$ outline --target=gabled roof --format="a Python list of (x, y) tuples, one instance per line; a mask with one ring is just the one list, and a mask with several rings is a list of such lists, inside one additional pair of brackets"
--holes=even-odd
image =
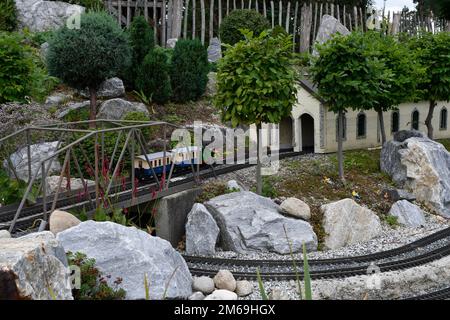
[(315, 98), (317, 99), (322, 103), (324, 103), (323, 99), (319, 96), (318, 87), (308, 79), (300, 79), (298, 82), (300, 86), (306, 90), (308, 92)]

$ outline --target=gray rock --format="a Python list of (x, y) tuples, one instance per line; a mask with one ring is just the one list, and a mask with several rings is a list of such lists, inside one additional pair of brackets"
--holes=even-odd
[(98, 119), (119, 120), (123, 119), (127, 113), (132, 112), (142, 112), (149, 116), (149, 112), (146, 106), (142, 103), (134, 103), (118, 98), (114, 99), (108, 100), (101, 104), (97, 117)]
[[(4, 239), (0, 240), (0, 277), (2, 280), (2, 288), (10, 288), (10, 292), (16, 292), (19, 296), (8, 296), (7, 290), (0, 292), (0, 296), (6, 295), (6, 299), (15, 299), (20, 298), (38, 300), (52, 300), (52, 291), (57, 300), (73, 300), (69, 278), (69, 273), (66, 268), (67, 264), (67, 260), (63, 249), (51, 232), (44, 232), (31, 234), (24, 237)], [(64, 258), (64, 262), (60, 260)]]
[(217, 91), (217, 73), (215, 72), (209, 72), (208, 75), (208, 80), (207, 85), (205, 91), (205, 96), (208, 97), (213, 97), (216, 95)]
[(208, 61), (212, 63), (216, 62), (222, 58), (221, 42), (220, 41), (217, 37), (215, 37), (211, 39), (210, 44), (207, 49), (208, 55)]
[(279, 206), (274, 203), (271, 199), (260, 196), (247, 191), (226, 194), (212, 199), (204, 204), (213, 216), (219, 226), (221, 243), (223, 249), (240, 253), (259, 251), (265, 251), (274, 252), (282, 254), (289, 254), (289, 247), (285, 232), (285, 227), (294, 252), (301, 252), (303, 243), (305, 243), (308, 251), (315, 251), (317, 248), (317, 237), (310, 224), (304, 221), (279, 215)]
[[(123, 82), (120, 78), (114, 77), (115, 78), (108, 79), (103, 82), (100, 86), (97, 92), (97, 97), (100, 99), (110, 99), (122, 97), (125, 95), (125, 88)], [(79, 94), (85, 98), (89, 98), (90, 97), (88, 89), (86, 89), (79, 92)]]
[(186, 263), (179, 253), (173, 249), (169, 242), (149, 234), (134, 227), (127, 227), (110, 222), (102, 222), (86, 221), (72, 228), (59, 233), (57, 237), (67, 251), (75, 252), (79, 251), (96, 260), (96, 265), (104, 274), (111, 275), (110, 284), (119, 276), (123, 279), (121, 286), (127, 291), (126, 299), (145, 299), (144, 276), (148, 276), (151, 299), (162, 299), (168, 281), (167, 298), (188, 298), (192, 293), (192, 278)]
[(85, 10), (84, 6), (74, 5), (59, 1), (24, 0), (15, 0), (17, 11), (17, 17), (20, 29), (27, 28), (33, 32), (41, 32), (56, 29), (66, 24), (69, 18), (77, 14), (82, 14)]
[(402, 130), (395, 133), (394, 132), (393, 140), (399, 142), (403, 142), (408, 139), (413, 137), (417, 137), (422, 138), (426, 137), (422, 132), (415, 130)]
[[(322, 44), (329, 40), (334, 34), (338, 33), (342, 35), (347, 35), (351, 32), (341, 23), (337, 19), (332, 16), (328, 15), (323, 15), (321, 24), (319, 27), (317, 35), (315, 40), (317, 44)], [(314, 48), (313, 55), (318, 55), (318, 53)]]
[(238, 298), (237, 294), (233, 292), (227, 290), (221, 289), (217, 290), (215, 290), (212, 294), (208, 295), (204, 300), (237, 300)]
[(55, 94), (48, 96), (45, 102), (45, 108), (48, 109), (54, 107), (58, 107), (63, 105), (69, 101), (71, 98), (72, 100), (72, 96), (64, 94), (65, 93), (55, 93)]
[[(48, 196), (57, 192), (60, 176), (53, 175), (46, 178), (46, 190)], [(70, 181), (70, 190), (77, 190), (83, 192), (85, 188), (80, 178), (71, 178)], [(67, 183), (67, 178), (63, 177), (60, 189), (60, 192), (63, 192), (68, 191), (69, 187)], [(87, 187), (96, 185), (95, 184), (95, 182), (91, 180), (84, 180), (84, 183), (85, 181)]]
[(311, 216), (310, 207), (304, 202), (296, 198), (292, 197), (290, 197), (283, 201), (280, 206), (281, 211), (284, 213), (294, 217), (299, 218), (306, 220), (310, 220)]
[(205, 295), (201, 292), (195, 292), (190, 296), (189, 296), (188, 300), (196, 301), (197, 300), (203, 300), (205, 299)]
[(389, 212), (390, 215), (397, 217), (399, 223), (411, 227), (417, 227), (424, 226), (426, 223), (425, 217), (423, 212), (417, 205), (413, 204), (406, 200), (400, 200), (393, 204)]
[(66, 117), (70, 112), (75, 111), (79, 112), (81, 109), (85, 109), (89, 110), (90, 106), (90, 101), (82, 101), (84, 102), (70, 103), (57, 114), (56, 116), (58, 119), (62, 119)]
[(230, 271), (226, 270), (219, 270), (219, 272), (215, 275), (213, 279), (215, 287), (219, 289), (225, 289), (231, 291), (235, 291), (236, 287), (236, 281), (234, 277)]
[(49, 221), (50, 229), (51, 232), (56, 235), (58, 233), (71, 228), (81, 223), (81, 221), (73, 215), (67, 212), (59, 210), (56, 210), (51, 213)]
[(166, 47), (172, 49), (174, 49), (178, 40), (178, 38), (170, 38), (172, 39), (168, 39), (166, 43)]
[[(52, 155), (57, 151), (58, 141), (52, 142), (47, 142), (31, 145), (31, 170), (32, 176), (38, 172), (38, 180), (40, 177), (41, 161), (48, 157)], [(28, 162), (27, 147), (24, 147), (19, 150), (10, 156), (11, 162), (17, 173), (19, 179), (26, 181), (28, 181)], [(55, 158), (52, 163), (50, 168), (48, 174), (53, 174), (60, 173), (61, 169), (61, 166), (57, 158)], [(8, 172), (11, 177), (14, 177), (12, 170), (10, 170), (7, 164), (7, 160), (4, 160), (3, 165)], [(49, 164), (49, 160), (46, 164), (46, 171)]]
[(11, 237), (10, 233), (6, 230), (0, 230), (0, 239), (3, 238), (11, 238)]
[(278, 288), (273, 288), (275, 289), (272, 289), (268, 296), (269, 300), (290, 300), (289, 295), (284, 291)]
[(40, 56), (43, 62), (44, 61), (46, 64), (46, 59), (48, 51), (49, 45), (49, 43), (47, 42), (45, 42), (41, 44), (40, 49)]
[(244, 189), (240, 186), (236, 180), (229, 180), (227, 183), (227, 187), (229, 190), (238, 191), (244, 191)]
[(213, 292), (215, 288), (214, 280), (210, 278), (205, 276), (200, 276), (202, 277), (194, 277), (193, 280), (193, 286), (192, 284), (193, 291), (199, 291), (204, 294), (209, 294)]
[(359, 205), (352, 199), (344, 199), (339, 201), (324, 205), (319, 209), (324, 213), (323, 222), (323, 227), (326, 234), (325, 241), (325, 246), (330, 249), (335, 249), (360, 242), (367, 241), (379, 235), (382, 231), (379, 217), (372, 211)]
[(412, 201), (416, 200), (416, 196), (403, 189), (386, 189), (381, 193), (385, 196), (393, 201), (405, 200)]
[(189, 255), (198, 255), (207, 256), (214, 255), (215, 251), (215, 247), (219, 233), (219, 229), (214, 219), (202, 203), (195, 203), (188, 215), (186, 226), (186, 253)]
[(399, 187), (410, 191), (416, 196), (417, 200), (426, 203), (432, 210), (445, 217), (450, 217), (450, 154), (442, 144), (431, 140), (425, 137), (411, 137), (402, 142), (394, 141), (390, 141), (386, 142), (382, 149), (380, 161), (382, 171), (390, 175), (395, 182)]
[(241, 280), (243, 281), (236, 281), (236, 291), (235, 289), (236, 294), (240, 297), (242, 297), (250, 295), (253, 291), (253, 286), (250, 282), (246, 280)]

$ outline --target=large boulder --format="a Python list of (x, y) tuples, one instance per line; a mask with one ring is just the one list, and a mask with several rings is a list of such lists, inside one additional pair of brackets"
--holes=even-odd
[(96, 265), (100, 271), (111, 276), (110, 284), (119, 277), (123, 279), (120, 286), (126, 291), (126, 299), (145, 299), (144, 276), (148, 277), (151, 299), (162, 299), (168, 283), (166, 298), (188, 298), (192, 292), (192, 278), (186, 263), (180, 254), (172, 248), (169, 242), (158, 237), (153, 236), (134, 227), (127, 227), (110, 222), (102, 222), (86, 221), (74, 227), (59, 233), (57, 237), (67, 251), (85, 253), (88, 257), (96, 260)]
[(54, 235), (58, 234), (58, 233), (71, 228), (81, 223), (81, 221), (73, 215), (67, 212), (59, 210), (56, 210), (52, 212), (52, 213), (49, 220), (50, 230)]
[(27, 28), (33, 32), (41, 32), (50, 30), (54, 30), (66, 24), (69, 18), (73, 17), (77, 14), (81, 14), (85, 11), (84, 7), (77, 5), (73, 5), (65, 2), (59, 1), (24, 0), (15, 0), (17, 11), (17, 17), (20, 28)]
[(62, 105), (63, 105), (72, 99), (72, 96), (64, 93), (54, 93), (46, 98), (45, 104), (45, 108), (49, 109), (52, 108), (56, 108)]
[(219, 229), (214, 219), (202, 203), (196, 203), (188, 214), (186, 226), (186, 253), (190, 255), (198, 255), (207, 256), (215, 254), (215, 247), (219, 233)]
[[(319, 27), (317, 35), (315, 40), (317, 44), (322, 44), (329, 40), (334, 34), (338, 33), (342, 35), (347, 35), (351, 32), (340, 22), (334, 17), (329, 15), (323, 15), (321, 24)], [(313, 51), (313, 55), (317, 55), (318, 53), (315, 48)]]
[(206, 206), (215, 219), (219, 226), (221, 243), (223, 249), (240, 253), (256, 251), (268, 251), (283, 254), (289, 254), (290, 252), (288, 241), (286, 238), (285, 229), (292, 246), (292, 250), (299, 253), (302, 249), (302, 244), (305, 243), (308, 251), (313, 251), (317, 249), (317, 237), (310, 224), (304, 221), (279, 215), (279, 206), (270, 199), (254, 194), (256, 193), (245, 191), (230, 193), (216, 197), (205, 203)]
[[(115, 78), (108, 79), (103, 82), (102, 83), (99, 88), (97, 92), (97, 97), (100, 99), (109, 99), (123, 97), (125, 94), (125, 87), (123, 82), (120, 78), (114, 77)], [(89, 98), (89, 93), (88, 89), (86, 89), (79, 92), (81, 96), (85, 98)]]
[(422, 201), (427, 204), (431, 209), (445, 217), (450, 217), (450, 154), (442, 144), (431, 140), (425, 137), (418, 137), (414, 136), (401, 141), (388, 141), (383, 147), (380, 162), (382, 171), (390, 175), (397, 185), (410, 191), (415, 195), (418, 201)]
[(39, 233), (35, 233), (19, 238), (3, 238), (0, 242), (0, 300), (5, 299), (19, 299), (50, 300), (54, 298), (61, 300), (73, 300), (69, 278), (69, 273), (67, 269), (67, 259), (65, 255), (64, 250), (60, 244), (55, 238), (51, 232), (46, 231)]
[(59, 119), (62, 119), (66, 117), (69, 113), (74, 112), (78, 113), (82, 111), (83, 109), (89, 111), (90, 107), (90, 102), (88, 99), (87, 101), (79, 102), (75, 102), (69, 103), (55, 116)]
[[(52, 155), (57, 151), (58, 141), (54, 141), (52, 142), (45, 142), (37, 144), (31, 145), (30, 149), (31, 153), (31, 172), (33, 176), (37, 171), (40, 172), (41, 166), (41, 161), (48, 157)], [(10, 159), (19, 179), (26, 181), (28, 181), (28, 160), (27, 147), (24, 147), (19, 150), (11, 155)], [(48, 174), (60, 173), (61, 169), (61, 166), (57, 158), (54, 158), (49, 169)], [(10, 176), (12, 177), (14, 176), (12, 171), (9, 167), (5, 159), (3, 163), (4, 168), (8, 171)], [(46, 171), (50, 162), (50, 161), (47, 161), (46, 166)], [(40, 178), (40, 174), (38, 172), (38, 178)]]
[(217, 37), (213, 37), (211, 40), (209, 45), (207, 49), (208, 55), (208, 60), (210, 63), (214, 63), (221, 59), (222, 57), (221, 43), (219, 39)]
[(324, 205), (319, 209), (324, 213), (323, 222), (323, 227), (326, 234), (325, 241), (325, 246), (330, 249), (334, 249), (361, 242), (367, 241), (375, 237), (382, 232), (380, 218), (371, 210), (361, 206), (352, 199), (344, 199), (339, 201)]
[(397, 217), (398, 223), (411, 227), (417, 227), (424, 226), (426, 223), (425, 217), (423, 212), (417, 205), (413, 204), (406, 200), (400, 200), (393, 204), (389, 212), (391, 216)]
[(300, 218), (305, 220), (309, 220), (311, 217), (310, 207), (304, 202), (294, 197), (291, 197), (286, 199), (281, 203), (280, 208), (282, 212), (288, 215), (292, 216), (296, 218)]
[(116, 120), (120, 120), (125, 117), (127, 113), (132, 112), (142, 112), (149, 116), (149, 112), (146, 106), (142, 103), (134, 103), (118, 98), (112, 99), (106, 101), (101, 104), (97, 118), (100, 119)]

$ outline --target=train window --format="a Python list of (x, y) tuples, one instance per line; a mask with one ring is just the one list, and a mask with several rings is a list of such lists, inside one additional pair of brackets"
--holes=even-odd
[(144, 162), (140, 161), (138, 163), (139, 168), (142, 168), (143, 167), (143, 163)]

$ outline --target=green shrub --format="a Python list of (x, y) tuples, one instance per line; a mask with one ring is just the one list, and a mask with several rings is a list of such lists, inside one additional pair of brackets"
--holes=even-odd
[(174, 100), (180, 102), (184, 102), (197, 99), (203, 95), (205, 91), (208, 79), (207, 75), (209, 70), (209, 66), (206, 49), (199, 40), (179, 40), (176, 44), (172, 58), (171, 75), (171, 80)]
[(222, 22), (220, 26), (219, 31), (220, 37), (222, 42), (228, 44), (233, 45), (239, 41), (244, 39), (244, 37), (240, 31), (240, 29), (247, 29), (253, 32), (255, 37), (263, 31), (270, 28), (270, 25), (267, 19), (256, 11), (244, 9), (245, 10), (235, 10), (230, 13)]
[(97, 268), (95, 265), (95, 259), (91, 259), (81, 252), (72, 253), (68, 251), (67, 256), (69, 264), (70, 265), (78, 266), (81, 271), (81, 285), (80, 289), (73, 289), (72, 292), (75, 300), (123, 300), (126, 295), (126, 290), (117, 287), (123, 280), (120, 278), (115, 279), (114, 284), (115, 288), (111, 288), (108, 284), (106, 279), (111, 277), (108, 275), (104, 276)]
[(0, 3), (0, 31), (12, 31), (16, 29), (17, 25), (17, 14), (16, 10), (15, 1), (13, 0), (1, 0)]
[(96, 98), (98, 87), (104, 80), (110, 78), (120, 75), (122, 71), (128, 67), (131, 53), (127, 37), (126, 35), (111, 16), (104, 12), (91, 12), (86, 14), (81, 14), (81, 27), (78, 29), (70, 29), (65, 26), (58, 30), (54, 34), (49, 40), (49, 46), (46, 60), (50, 74), (59, 78), (65, 83), (70, 86), (80, 90), (89, 88), (91, 93), (91, 118), (94, 119), (96, 114), (96, 103), (93, 102)]
[(164, 50), (156, 48), (147, 54), (142, 64), (137, 71), (137, 75), (135, 83), (136, 85), (136, 89), (144, 93), (146, 96), (150, 96), (152, 101), (158, 103), (163, 104), (169, 100), (172, 93), (169, 75), (170, 70), (170, 66), (168, 62), (168, 58)]
[[(135, 112), (131, 112), (127, 113), (123, 120), (136, 121), (150, 121), (149, 117), (146, 113), (138, 111), (133, 111)], [(155, 130), (154, 128), (150, 127), (148, 128), (141, 129), (142, 134), (143, 134), (146, 139), (150, 139), (150, 138)]]
[(30, 77), (33, 71), (33, 61), (31, 48), (22, 43), (23, 37), (13, 33), (0, 32), (0, 103), (11, 101), (21, 102), (25, 101), (26, 96), (30, 94), (30, 89), (32, 81)]
[(56, 86), (60, 83), (58, 78), (49, 75), (48, 71), (38, 49), (33, 48), (33, 53), (32, 57), (33, 61), (33, 68), (32, 72), (30, 76), (31, 85), (30, 90), (30, 97), (34, 100), (41, 103), (45, 102), (46, 97), (54, 90)]

